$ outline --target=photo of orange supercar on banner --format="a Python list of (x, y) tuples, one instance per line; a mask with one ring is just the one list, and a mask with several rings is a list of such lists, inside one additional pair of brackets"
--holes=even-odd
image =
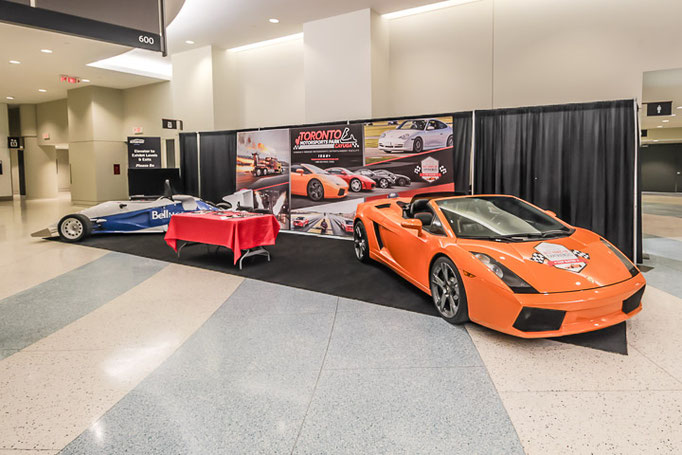
[(237, 133), (237, 149), (236, 186), (241, 201), (258, 209), (271, 213), (278, 219), (281, 229), (286, 230), (290, 229), (289, 208), (289, 178), (290, 164), (289, 129), (272, 130), (244, 132)]

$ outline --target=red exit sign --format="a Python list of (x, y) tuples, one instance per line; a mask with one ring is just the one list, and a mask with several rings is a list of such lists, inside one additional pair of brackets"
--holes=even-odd
[(80, 79), (77, 77), (65, 75), (61, 75), (60, 77), (60, 81), (63, 82), (64, 82), (71, 84), (75, 84), (80, 83)]

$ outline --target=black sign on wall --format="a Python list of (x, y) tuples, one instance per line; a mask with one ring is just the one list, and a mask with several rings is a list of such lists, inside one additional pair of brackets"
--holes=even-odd
[(183, 123), (181, 120), (163, 119), (162, 120), (162, 128), (165, 129), (177, 129), (182, 130), (183, 128)]
[(129, 169), (142, 169), (161, 168), (161, 137), (128, 137), (128, 165)]
[(664, 101), (662, 102), (651, 102), (647, 103), (647, 116), (670, 116), (672, 113), (672, 101)]
[(21, 138), (19, 137), (8, 137), (8, 148), (12, 149), (16, 149), (21, 148)]

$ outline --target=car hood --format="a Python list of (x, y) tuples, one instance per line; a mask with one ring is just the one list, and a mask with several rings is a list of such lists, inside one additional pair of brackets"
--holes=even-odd
[(333, 184), (337, 186), (343, 187), (347, 187), (349, 185), (343, 179), (337, 176), (333, 175), (324, 175), (323, 177), (328, 181)]
[(419, 132), (416, 130), (403, 130), (397, 129), (395, 130), (390, 130), (385, 132), (383, 137), (385, 138), (396, 139), (405, 134), (409, 134), (410, 136), (411, 137), (417, 133)]
[(589, 231), (579, 229), (569, 237), (537, 241), (508, 243), (462, 239), (457, 244), (470, 251), (486, 254), (507, 267), (541, 293), (565, 292), (592, 289), (622, 282), (632, 277), (628, 269), (621, 261), (601, 240), (599, 236)]

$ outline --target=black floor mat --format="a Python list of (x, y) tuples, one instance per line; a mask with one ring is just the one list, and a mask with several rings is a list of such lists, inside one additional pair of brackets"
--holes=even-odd
[[(438, 316), (430, 298), (386, 267), (376, 263), (362, 264), (355, 259), (352, 243), (346, 240), (280, 233), (276, 245), (267, 247), (273, 257), (270, 263), (263, 257), (245, 258), (243, 271), (233, 265), (233, 256), (230, 250), (203, 245), (194, 245), (183, 248), (180, 260), (173, 250), (163, 241), (163, 236), (154, 234), (96, 235), (82, 241), (83, 245), (170, 262), (193, 266), (304, 289), (434, 316)], [(610, 328), (584, 334), (555, 338), (556, 341), (617, 353), (627, 354), (625, 323)]]

